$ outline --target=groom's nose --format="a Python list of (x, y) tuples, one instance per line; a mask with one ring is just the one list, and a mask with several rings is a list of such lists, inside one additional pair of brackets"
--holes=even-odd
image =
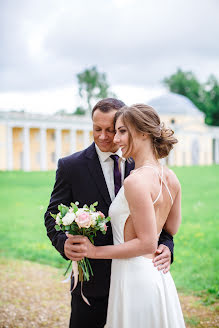
[(105, 131), (102, 131), (99, 137), (99, 139), (103, 140), (106, 139), (107, 136)]

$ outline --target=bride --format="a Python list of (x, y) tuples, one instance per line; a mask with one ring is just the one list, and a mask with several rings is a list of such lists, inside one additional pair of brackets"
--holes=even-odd
[(104, 259), (113, 259), (112, 264), (111, 281), (106, 328), (131, 328), (135, 327), (142, 328), (180, 328), (185, 326), (176, 288), (170, 273), (165, 274), (154, 267), (153, 263), (160, 232), (164, 229), (172, 235), (176, 234), (181, 222), (181, 191), (180, 184), (176, 176), (172, 171), (160, 164), (159, 159), (166, 157), (177, 141), (173, 136), (173, 131), (161, 124), (159, 116), (152, 107), (143, 104), (139, 104), (129, 107), (123, 107), (115, 115), (115, 128), (116, 132), (114, 140), (120, 147), (125, 158), (133, 158), (135, 162), (135, 169), (125, 180), (123, 186), (112, 203), (109, 210), (113, 232), (114, 245), (104, 246), (93, 246), (86, 237), (79, 237), (86, 248), (86, 254), (87, 258)]

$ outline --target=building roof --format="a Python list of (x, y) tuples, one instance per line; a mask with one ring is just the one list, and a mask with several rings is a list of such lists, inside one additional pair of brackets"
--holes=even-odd
[(165, 115), (171, 114), (174, 115), (185, 115), (200, 116), (204, 116), (204, 114), (195, 106), (191, 100), (184, 96), (177, 94), (173, 93), (169, 93), (153, 99), (147, 102), (147, 104), (153, 107), (158, 113), (160, 115), (164, 114)]

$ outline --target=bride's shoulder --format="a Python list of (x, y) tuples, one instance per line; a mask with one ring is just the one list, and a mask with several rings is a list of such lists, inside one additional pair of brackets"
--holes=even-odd
[(146, 187), (150, 186), (150, 181), (152, 181), (151, 169), (144, 168), (144, 172), (138, 171), (139, 172), (132, 171), (130, 175), (124, 180), (124, 189), (129, 189), (129, 188), (137, 190), (143, 188), (145, 189)]
[(168, 184), (168, 185), (172, 186), (175, 190), (181, 189), (181, 187), (180, 182), (175, 172), (171, 169), (167, 167), (165, 167), (165, 172), (164, 170), (165, 174), (166, 180)]
[(137, 171), (136, 174), (132, 174), (127, 177), (124, 182), (124, 193), (128, 203), (136, 203), (140, 201), (144, 201), (146, 195), (150, 195), (151, 184), (147, 182), (146, 184), (145, 179), (145, 173), (143, 177), (141, 174), (137, 174)]

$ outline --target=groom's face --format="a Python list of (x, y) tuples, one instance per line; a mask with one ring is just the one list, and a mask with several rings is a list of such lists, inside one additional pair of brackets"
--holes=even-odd
[(114, 144), (113, 140), (114, 138), (115, 133), (114, 124), (114, 118), (116, 111), (117, 110), (112, 110), (106, 113), (102, 112), (98, 109), (97, 108), (94, 112), (93, 117), (93, 131), (94, 141), (102, 152), (111, 152), (113, 153), (117, 151), (119, 147), (118, 145)]

